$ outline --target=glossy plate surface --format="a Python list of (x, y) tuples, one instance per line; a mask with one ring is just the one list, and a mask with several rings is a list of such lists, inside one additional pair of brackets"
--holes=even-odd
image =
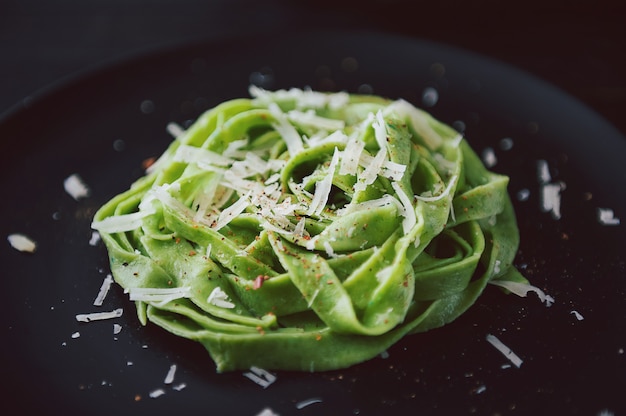
[[(40, 96), (0, 122), (0, 135), (8, 150), (1, 152), (2, 236), (24, 232), (39, 243), (35, 254), (19, 253), (6, 243), (0, 252), (3, 269), (3, 349), (5, 356), (2, 401), (28, 411), (97, 415), (124, 414), (168, 415), (183, 411), (197, 414), (256, 415), (268, 409), (277, 414), (502, 414), (598, 414), (605, 410), (620, 415), (626, 381), (626, 273), (624, 263), (626, 207), (625, 138), (595, 113), (555, 88), (512, 68), (474, 54), (418, 40), (367, 33), (315, 33), (304, 35), (205, 42), (150, 54), (94, 71)], [(510, 187), (522, 236), (517, 265), (532, 282), (557, 300), (549, 309), (533, 295), (521, 299), (490, 286), (468, 313), (444, 328), (404, 339), (381, 357), (346, 370), (315, 374), (276, 372), (277, 380), (265, 389), (238, 372), (216, 375), (214, 364), (200, 345), (175, 337), (154, 326), (141, 327), (126, 296), (115, 286), (101, 307), (92, 306), (108, 268), (105, 246), (90, 244), (92, 215), (101, 204), (125, 189), (142, 173), (142, 161), (159, 155), (172, 140), (165, 128), (170, 120), (185, 126), (205, 110), (227, 99), (246, 96), (250, 82), (272, 89), (293, 87), (373, 93), (413, 101), (442, 120), (464, 131), (472, 147), (481, 153), (490, 147), (497, 160), (492, 169), (511, 176)], [(561, 210), (542, 210), (538, 161), (546, 161), (552, 183), (561, 185)], [(91, 189), (90, 197), (76, 201), (63, 189), (63, 180), (76, 172)], [(120, 319), (83, 324), (76, 321), (75, 314), (118, 309), (126, 311)], [(519, 369), (485, 340), (492, 333), (524, 361)], [(178, 366), (173, 384), (163, 381), (172, 363)], [(599, 209), (607, 209), (604, 219), (621, 225), (605, 225), (599, 218)], [(149, 396), (157, 388), (166, 393), (156, 399)], [(114, 334), (114, 324), (121, 324), (121, 332)]]

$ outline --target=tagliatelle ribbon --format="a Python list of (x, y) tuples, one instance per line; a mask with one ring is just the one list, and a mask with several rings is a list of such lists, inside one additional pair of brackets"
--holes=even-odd
[(464, 139), (454, 130), (403, 100), (393, 101), (373, 96), (322, 93), (297, 89), (271, 92), (251, 87), (253, 98), (228, 101), (204, 113), (189, 129), (176, 138), (153, 167), (128, 190), (110, 200), (95, 215), (93, 225), (107, 246), (114, 280), (134, 297), (140, 322), (152, 322), (175, 334), (203, 343), (220, 372), (251, 368), (319, 371), (342, 368), (373, 358), (406, 335), (444, 326), (469, 309), (491, 279), (526, 281), (512, 266), (518, 244), (518, 229), (507, 191), (508, 177), (488, 171)]

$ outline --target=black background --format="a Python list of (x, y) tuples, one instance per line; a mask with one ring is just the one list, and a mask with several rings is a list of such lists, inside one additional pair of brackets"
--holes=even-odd
[(254, 1), (238, 0), (90, 0), (3, 0), (0, 4), (0, 114), (21, 106), (24, 99), (53, 84), (107, 63), (160, 48), (198, 40), (226, 38), (235, 35), (275, 32), (288, 34), (303, 30), (320, 29), (356, 29), (400, 34), (444, 43), (470, 50), (511, 64), (551, 83), (584, 102), (602, 115), (622, 131), (626, 132), (626, 67), (623, 57), (626, 46), (626, 28), (622, 7), (607, 1), (583, 2), (552, 2), (442, 1), (366, 0), (355, 2), (320, 0), (289, 1), (285, 0)]

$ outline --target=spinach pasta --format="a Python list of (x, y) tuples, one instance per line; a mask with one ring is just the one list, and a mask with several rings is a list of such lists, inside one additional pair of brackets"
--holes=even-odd
[(187, 131), (181, 131), (157, 162), (126, 191), (108, 201), (95, 215), (92, 227), (99, 231), (108, 251), (112, 274), (135, 303), (141, 324), (154, 323), (177, 335), (203, 343), (220, 372), (251, 368), (320, 371), (344, 368), (375, 357), (403, 337), (445, 325), (470, 308), (489, 282), (528, 284), (512, 265), (519, 241), (515, 216), (507, 192), (508, 177), (488, 171), (460, 133), (404, 100), (393, 101), (374, 96), (319, 92), (299, 89), (268, 91), (252, 86), (250, 99), (229, 100), (204, 113)]

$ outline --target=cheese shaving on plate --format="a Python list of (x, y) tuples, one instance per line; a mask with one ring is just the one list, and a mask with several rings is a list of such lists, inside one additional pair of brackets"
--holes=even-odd
[(84, 314), (77, 314), (75, 318), (80, 322), (90, 322), (99, 320), (103, 320), (117, 318), (123, 315), (123, 308), (119, 308), (109, 312), (100, 312)]
[(22, 252), (34, 253), (37, 248), (36, 242), (29, 237), (23, 234), (17, 233), (8, 235), (7, 239), (10, 245), (15, 249)]

